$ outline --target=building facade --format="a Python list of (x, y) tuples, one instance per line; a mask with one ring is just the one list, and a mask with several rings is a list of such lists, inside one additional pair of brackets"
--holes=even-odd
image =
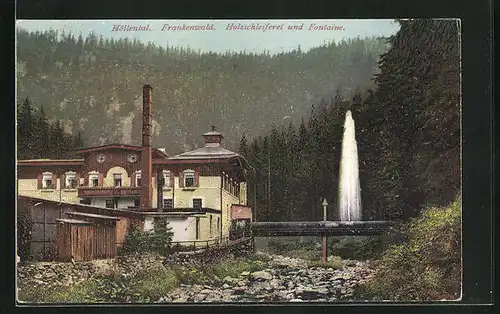
[[(161, 149), (152, 149), (152, 174), (150, 182), (144, 182), (142, 174), (142, 147), (129, 145), (117, 144), (86, 148), (74, 152), (80, 158), (67, 160), (57, 160), (43, 159), (18, 161), (18, 195), (62, 202), (84, 204), (113, 209), (125, 209), (145, 211), (144, 230), (153, 229), (154, 216), (166, 216), (174, 233), (172, 241), (201, 241), (227, 237), (236, 220), (251, 220), (251, 212), (247, 207), (246, 180), (249, 167), (243, 156), (225, 149), (221, 145), (223, 135), (214, 129), (203, 135), (205, 143), (202, 148), (170, 157)], [(148, 183), (152, 186), (151, 208), (141, 208), (141, 189), (146, 188)], [(249, 214), (241, 215), (242, 207), (244, 212)], [(241, 214), (233, 214), (234, 210)]]

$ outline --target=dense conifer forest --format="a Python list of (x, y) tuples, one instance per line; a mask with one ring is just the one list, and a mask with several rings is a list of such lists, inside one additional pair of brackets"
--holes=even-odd
[(331, 42), (304, 52), (300, 46), (292, 52), (254, 54), (242, 52), (202, 53), (186, 48), (156, 46), (136, 40), (120, 39), (105, 39), (92, 33), (86, 38), (73, 34), (52, 31), (30, 32), (20, 29), (17, 34), (17, 84), (18, 100), (28, 97), (36, 108), (43, 106), (48, 120), (59, 119), (67, 131), (76, 134), (81, 131), (86, 145), (99, 145), (114, 142), (140, 144), (142, 87), (146, 83), (153, 85), (154, 146), (166, 148), (168, 153), (175, 154), (198, 147), (202, 144), (201, 134), (209, 130), (211, 125), (216, 125), (225, 135), (225, 147), (236, 151), (243, 132), (250, 136), (265, 134), (273, 123), (280, 123), (289, 119), (297, 123), (309, 112), (311, 104), (334, 96), (337, 89), (348, 93), (358, 86), (369, 87), (380, 55), (388, 49), (386, 41), (379, 38), (352, 39), (340, 42)]
[(321, 203), (325, 197), (331, 207), (329, 219), (336, 219), (336, 215), (341, 145), (346, 110), (351, 109), (356, 124), (363, 212), (364, 219), (379, 220), (407, 219), (416, 215), (423, 206), (440, 206), (449, 204), (459, 194), (461, 186), (460, 131), (460, 61), (459, 30), (457, 22), (441, 20), (400, 21), (401, 30), (389, 40), (390, 50), (382, 55), (379, 62), (379, 72), (374, 75), (374, 86), (366, 90), (361, 86), (353, 94), (338, 92), (334, 98), (316, 103), (312, 108), (310, 115), (299, 124), (275, 125), (270, 133), (250, 140), (248, 136), (243, 136), (240, 145), (240, 151), (254, 167), (249, 186), (249, 202), (256, 208), (257, 220), (321, 220), (323, 215)]
[(44, 106), (35, 109), (29, 98), (25, 98), (17, 108), (17, 152), (18, 158), (24, 160), (28, 159), (49, 158), (55, 159), (74, 158), (75, 156), (71, 154), (72, 150), (83, 148), (84, 144), (81, 131), (73, 135), (66, 132), (60, 120), (49, 122), (45, 113)]

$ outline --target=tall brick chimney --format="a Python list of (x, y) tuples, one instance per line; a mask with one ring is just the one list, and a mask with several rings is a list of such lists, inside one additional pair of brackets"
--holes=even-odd
[(152, 101), (151, 93), (153, 88), (149, 85), (143, 85), (143, 114), (142, 135), (141, 176), (141, 182), (142, 184), (140, 198), (140, 205), (141, 211), (149, 211), (152, 207), (152, 146), (151, 148), (152, 140), (151, 136), (152, 128), (152, 111), (151, 109)]

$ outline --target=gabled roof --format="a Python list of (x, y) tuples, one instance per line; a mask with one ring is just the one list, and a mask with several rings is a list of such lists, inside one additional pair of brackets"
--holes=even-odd
[[(79, 154), (84, 154), (90, 152), (100, 151), (112, 149), (117, 149), (133, 151), (139, 152), (142, 151), (142, 147), (140, 146), (116, 143), (111, 143), (113, 144), (108, 144), (100, 146), (84, 148), (77, 150), (73, 151), (74, 153)], [(153, 152), (156, 157), (162, 158), (166, 158), (170, 157), (167, 154), (156, 148), (153, 148)]]

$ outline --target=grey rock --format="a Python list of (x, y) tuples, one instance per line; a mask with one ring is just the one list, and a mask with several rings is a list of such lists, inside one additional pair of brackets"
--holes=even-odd
[(223, 282), (228, 283), (232, 283), (235, 279), (229, 276), (227, 276), (223, 278)]
[(271, 280), (273, 277), (274, 276), (270, 273), (266, 271), (256, 271), (258, 272), (253, 272), (251, 275), (253, 279), (260, 280)]

